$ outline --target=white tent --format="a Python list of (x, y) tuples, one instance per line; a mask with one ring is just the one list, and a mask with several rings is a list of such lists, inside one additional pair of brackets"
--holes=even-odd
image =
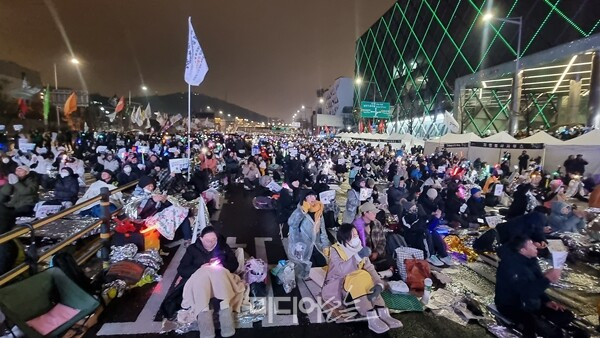
[(550, 135), (544, 131), (540, 131), (535, 134), (531, 136), (518, 140), (518, 143), (533, 143), (554, 144), (563, 144), (564, 142)]
[(588, 162), (586, 169), (585, 175), (600, 174), (600, 130), (593, 130), (576, 138), (566, 141), (558, 145), (548, 145), (546, 148), (545, 165), (545, 169), (549, 171), (554, 170), (559, 166), (562, 166), (564, 162), (569, 155), (573, 155), (582, 154), (584, 159)]
[(481, 141), (484, 142), (513, 143), (517, 143), (517, 140), (506, 132), (507, 131), (502, 131), (498, 133), (487, 137), (482, 139)]
[(564, 141), (564, 144), (569, 145), (593, 145), (600, 146), (600, 130), (596, 129), (589, 132), (567, 141)]
[(469, 148), (469, 142), (473, 141), (477, 141), (481, 139), (480, 137), (475, 134), (471, 132), (472, 133), (458, 134), (448, 133), (438, 138), (426, 141), (424, 147), (424, 154), (430, 154), (434, 152), (436, 147), (439, 147), (440, 149), (445, 146), (447, 147), (449, 151), (460, 155), (462, 152), (462, 156), (467, 156)]
[[(504, 131), (503, 131), (477, 141), (471, 141), (469, 149), (468, 158), (471, 162), (478, 158), (482, 161), (492, 165), (500, 162), (503, 153), (509, 149), (507, 148), (501, 148), (499, 144), (515, 144), (519, 142), (516, 139)], [(497, 143), (498, 147), (495, 147)]]

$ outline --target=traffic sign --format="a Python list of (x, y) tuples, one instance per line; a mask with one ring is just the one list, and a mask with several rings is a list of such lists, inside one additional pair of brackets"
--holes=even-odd
[(361, 101), (361, 118), (391, 119), (391, 112), (390, 103), (386, 102), (381, 102)]

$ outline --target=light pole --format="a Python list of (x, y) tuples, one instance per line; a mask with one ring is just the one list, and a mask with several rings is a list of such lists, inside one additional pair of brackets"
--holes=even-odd
[(523, 22), (522, 17), (502, 18), (494, 17), (492, 13), (488, 13), (483, 16), (483, 20), (488, 22), (494, 20), (518, 26), (518, 36), (516, 57), (515, 64), (515, 73), (513, 79), (512, 95), (511, 114), (509, 120), (509, 132), (513, 137), (517, 132), (519, 128), (518, 123), (518, 116), (520, 112), (520, 104), (522, 80), (520, 77), (520, 67), (521, 49), (522, 27)]
[[(53, 65), (54, 73), (55, 89), (56, 93), (58, 90), (57, 66), (56, 61)], [(58, 104), (55, 104), (56, 108), (57, 118), (57, 130), (60, 130), (60, 109)], [(77, 58), (73, 57), (69, 60), (69, 61), (77, 67), (80, 63), (80, 62)], [(56, 97), (58, 93), (57, 92), (55, 96)]]

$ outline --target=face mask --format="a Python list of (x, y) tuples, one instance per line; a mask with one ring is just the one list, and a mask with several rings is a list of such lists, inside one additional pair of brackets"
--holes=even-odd
[(10, 160), (8, 158), (4, 158), (3, 157), (2, 162), (6, 164), (9, 163)]
[(64, 178), (68, 176), (69, 176), (69, 172), (63, 171), (61, 171), (60, 174), (61, 177)]
[(128, 174), (131, 173), (132, 169), (131, 167), (125, 167), (123, 170), (124, 172)]
[(359, 237), (355, 237), (350, 240), (348, 244), (349, 244), (350, 247), (357, 248), (361, 245), (361, 242)]
[(148, 194), (152, 193), (153, 192), (148, 189), (144, 189), (144, 192)]

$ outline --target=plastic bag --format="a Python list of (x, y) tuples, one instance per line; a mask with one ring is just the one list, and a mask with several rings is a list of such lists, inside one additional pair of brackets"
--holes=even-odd
[(295, 271), (295, 264), (290, 261), (280, 261), (277, 267), (272, 270), (272, 271), (276, 276), (278, 280), (278, 284), (282, 285), (286, 294), (291, 292), (296, 286)]

